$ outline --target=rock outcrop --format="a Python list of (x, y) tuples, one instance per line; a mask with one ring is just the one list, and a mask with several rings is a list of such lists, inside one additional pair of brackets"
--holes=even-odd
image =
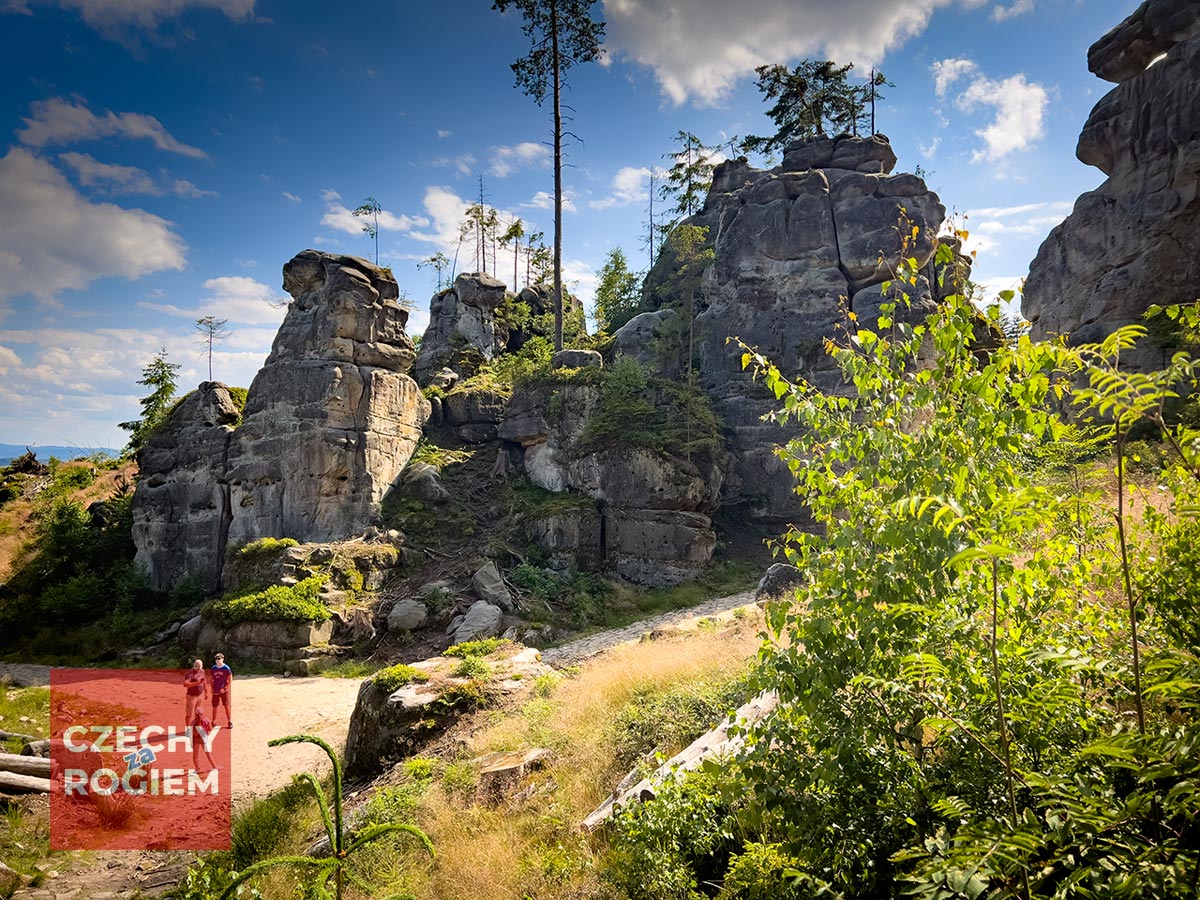
[(138, 458), (142, 474), (134, 500), (135, 538), (139, 563), (147, 569), (152, 586), (165, 590), (189, 575), (199, 577), (210, 588), (219, 583), (226, 550), (266, 536), (321, 542), (356, 536), (377, 522), (379, 503), (412, 455), (430, 407), (408, 374), (416, 353), (405, 329), (408, 312), (397, 303), (398, 289), (393, 277), (365, 260), (306, 249), (284, 266), (284, 288), (294, 297), (267, 360), (249, 389), (240, 426), (232, 428), (239, 416), (224, 386), (208, 383), (182, 403)]
[[(1187, 303), (1200, 297), (1200, 52), (1200, 7), (1192, 0), (1147, 0), (1136, 12), (1093, 45), (1088, 56), (1090, 71), (1120, 84), (1098, 102), (1084, 126), (1075, 152), (1080, 160), (1103, 171), (1108, 179), (1095, 190), (1078, 197), (1072, 214), (1049, 234), (1032, 264), (1025, 288), (1024, 315), (1032, 322), (1034, 337), (1068, 333), (1071, 344), (1100, 340), (1121, 325), (1138, 322), (1151, 304)], [(1135, 355), (1122, 357), (1122, 364), (1148, 369), (1162, 365), (1165, 349), (1145, 343)]]
[[(452, 286), (434, 295), (430, 305), (430, 322), (424, 334), (414, 368), (414, 375), (423, 386), (433, 383), (438, 372), (445, 366), (464, 378), (474, 374), (481, 362), (490, 361), (502, 352), (517, 352), (532, 336), (553, 336), (553, 288), (545, 284), (529, 286), (514, 295), (500, 279), (481, 273), (463, 273), (456, 277)], [(582, 302), (564, 291), (564, 313), (567, 332), (582, 329), (584, 324)]]
[(695, 578), (709, 561), (717, 542), (710, 515), (717, 507), (724, 475), (724, 460), (718, 453), (698, 453), (690, 460), (661, 451), (623, 445), (619, 439), (597, 446), (586, 441), (587, 421), (597, 413), (601, 392), (594, 384), (567, 384), (553, 387), (526, 384), (515, 392), (499, 430), (500, 438), (522, 445), (525, 472), (536, 485), (553, 492), (568, 492), (579, 497), (577, 504), (561, 504), (529, 523), (530, 536), (554, 557), (564, 558), (584, 569), (606, 568), (630, 580), (649, 585), (669, 585)]
[[(696, 293), (694, 347), (701, 382), (726, 428), (727, 442), (736, 462), (724, 487), (723, 505), (733, 504), (753, 518), (769, 522), (791, 521), (804, 515), (790, 473), (773, 449), (786, 438), (782, 430), (760, 420), (777, 402), (741, 369), (741, 349), (726, 342), (733, 335), (766, 354), (788, 375), (802, 374), (822, 389), (837, 390), (839, 381), (822, 349), (826, 338), (835, 336), (849, 309), (865, 323), (878, 313), (881, 286), (902, 259), (914, 258), (927, 274), (912, 300), (921, 312), (932, 306), (933, 257), (945, 211), (937, 196), (914, 174), (891, 174), (896, 158), (885, 136), (823, 138), (786, 147), (783, 165), (766, 171), (751, 167), (743, 158), (718, 165), (704, 208), (683, 223), (705, 228), (715, 258)], [(678, 264), (669, 251), (662, 253), (646, 281), (644, 304), (655, 310), (636, 317), (616, 334), (617, 352), (663, 368), (663, 354), (654, 348), (674, 326), (669, 310), (686, 308), (675, 281)], [(686, 359), (685, 352), (664, 355)]]

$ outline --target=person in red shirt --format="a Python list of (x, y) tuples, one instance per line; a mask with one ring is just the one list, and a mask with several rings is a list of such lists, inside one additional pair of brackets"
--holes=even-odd
[(231, 696), (232, 671), (225, 661), (223, 654), (217, 653), (214, 659), (214, 664), (211, 669), (212, 705), (212, 722), (216, 724), (218, 707), (223, 704), (226, 710), (227, 720), (227, 727), (232, 728), (231, 713)]
[(202, 660), (196, 659), (190, 669), (186, 672), (183, 682), (185, 689), (185, 724), (192, 725), (194, 711), (200, 707), (208, 691)]

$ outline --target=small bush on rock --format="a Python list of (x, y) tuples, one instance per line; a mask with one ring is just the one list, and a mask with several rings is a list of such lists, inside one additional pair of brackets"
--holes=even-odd
[(330, 611), (319, 598), (319, 592), (327, 579), (323, 576), (314, 576), (291, 586), (276, 585), (263, 590), (238, 596), (226, 597), (211, 602), (204, 609), (204, 617), (228, 625), (246, 621), (288, 621), (299, 622), (310, 621), (323, 622), (330, 618)]
[(403, 686), (413, 683), (423, 683), (429, 680), (428, 675), (410, 665), (404, 664), (398, 664), (382, 670), (375, 675), (372, 681), (376, 688), (385, 692), (390, 693)]

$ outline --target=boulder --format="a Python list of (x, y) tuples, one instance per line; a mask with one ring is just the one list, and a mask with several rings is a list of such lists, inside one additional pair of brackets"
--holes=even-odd
[(479, 360), (491, 360), (503, 347), (503, 340), (498, 343), (495, 310), (505, 300), (506, 288), (503, 282), (483, 273), (462, 273), (457, 276), (452, 287), (435, 294), (430, 303), (430, 319), (415, 360), (414, 372), (421, 385), (431, 384), (433, 378), (447, 368), (467, 378), (475, 373)]
[(459, 374), (446, 366), (433, 375), (428, 382), (428, 386), (436, 389), (445, 391), (450, 389), (459, 381)]
[(657, 358), (655, 341), (659, 337), (663, 324), (676, 314), (675, 309), (665, 308), (659, 310), (641, 313), (633, 317), (614, 333), (614, 356), (630, 356), (644, 367), (653, 367), (657, 362)]
[(603, 367), (603, 357), (598, 351), (582, 349), (565, 349), (555, 353), (551, 359), (551, 367), (555, 369), (566, 368), (573, 369), (593, 367), (598, 368)]
[(441, 482), (439, 468), (428, 463), (412, 463), (406, 469), (400, 481), (401, 495), (433, 505), (439, 505), (449, 501), (450, 495)]
[(513, 608), (513, 598), (505, 583), (499, 570), (494, 561), (489, 560), (474, 573), (472, 579), (472, 585), (475, 592), (480, 599), (497, 606), (505, 612), (511, 612)]
[(424, 625), (428, 618), (428, 610), (424, 603), (411, 599), (403, 599), (396, 602), (388, 613), (387, 622), (388, 631), (394, 633), (412, 631)]
[(473, 604), (456, 627), (452, 636), (452, 644), (458, 644), (497, 636), (500, 632), (500, 626), (503, 612), (500, 607), (481, 599)]
[[(1077, 149), (1079, 159), (1102, 170), (1109, 178), (1096, 189), (1079, 197), (1070, 216), (1048, 235), (1031, 266), (1024, 293), (1023, 310), (1035, 338), (1067, 333), (1072, 344), (1100, 341), (1119, 326), (1140, 322), (1150, 304), (1168, 305), (1195, 301), (1200, 283), (1200, 90), (1200, 8), (1193, 2), (1150, 0), (1093, 46), (1088, 58), (1094, 71), (1122, 82), (1097, 102), (1082, 130)], [(1134, 352), (1122, 355), (1122, 367), (1147, 370), (1162, 366), (1172, 348), (1144, 340)], [(1163, 51), (1167, 56), (1147, 69), (1144, 62)]]
[(755, 594), (755, 602), (761, 605), (770, 601), (789, 600), (793, 598), (797, 589), (803, 585), (805, 580), (800, 570), (794, 566), (782, 563), (776, 563), (770, 566), (758, 584)]
[(649, 586), (675, 585), (700, 576), (711, 557), (717, 543), (711, 520), (700, 513), (654, 509), (615, 509), (605, 513), (607, 542), (606, 549), (613, 559), (615, 572), (628, 580)]

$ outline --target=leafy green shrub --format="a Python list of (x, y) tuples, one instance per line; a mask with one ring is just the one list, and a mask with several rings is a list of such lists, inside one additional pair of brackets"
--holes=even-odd
[(486, 679), (491, 677), (492, 673), (491, 667), (480, 656), (465, 655), (452, 672), (455, 677), (477, 679)]
[(293, 826), (291, 815), (307, 801), (307, 787), (304, 782), (295, 781), (280, 790), (239, 809), (234, 813), (231, 825), (231, 856), (234, 868), (240, 870), (279, 851), (286, 845)]
[(781, 844), (775, 843), (747, 842), (741, 853), (731, 859), (718, 900), (807, 900), (812, 894), (791, 883), (802, 865), (800, 860), (786, 852)]
[(460, 658), (487, 656), (510, 644), (506, 639), (493, 637), (459, 643), (452, 646), (444, 652), (445, 656)]
[(258, 558), (272, 555), (283, 549), (299, 546), (299, 542), (292, 538), (263, 537), (245, 544), (237, 551), (239, 556), (248, 559)]
[(285, 621), (300, 622), (311, 621), (322, 622), (328, 620), (332, 614), (319, 597), (320, 590), (327, 580), (325, 576), (315, 575), (294, 585), (275, 585), (261, 591), (221, 598), (206, 605), (203, 612), (206, 618), (229, 626), (244, 621)]
[(423, 683), (429, 680), (428, 675), (408, 664), (398, 664), (377, 672), (372, 679), (372, 683), (378, 689), (387, 693), (391, 693), (401, 687), (413, 683)]

